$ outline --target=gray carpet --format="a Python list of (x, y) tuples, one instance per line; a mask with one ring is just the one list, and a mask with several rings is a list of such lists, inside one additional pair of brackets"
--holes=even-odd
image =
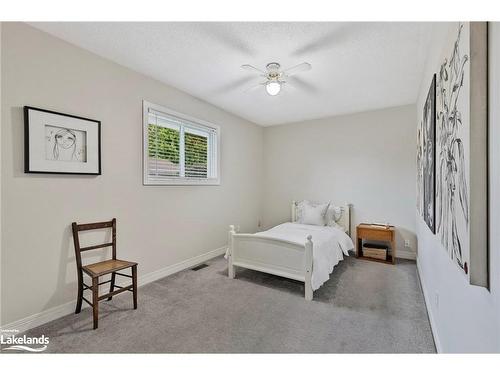
[(349, 257), (335, 268), (330, 280), (314, 293), (314, 301), (308, 303), (303, 296), (303, 283), (248, 270), (238, 270), (236, 280), (228, 279), (226, 263), (221, 257), (206, 263), (210, 265), (197, 271), (187, 270), (139, 288), (139, 309), (132, 310), (132, 299), (129, 293), (120, 294), (111, 301), (100, 303), (101, 314), (98, 331), (92, 330), (91, 310), (87, 307), (78, 315), (70, 315), (31, 330), (28, 335), (47, 335), (50, 339), (49, 352), (110, 353), (114, 352), (195, 353), (279, 353), (283, 352), (312, 353), (422, 353), (436, 352), (414, 262), (401, 261), (395, 266), (376, 263)]

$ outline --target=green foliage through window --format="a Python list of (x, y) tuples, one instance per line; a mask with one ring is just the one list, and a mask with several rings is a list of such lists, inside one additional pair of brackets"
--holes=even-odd
[(179, 164), (180, 148), (180, 131), (152, 124), (149, 124), (148, 129), (149, 157), (151, 157), (170, 161), (175, 164)]
[[(181, 147), (180, 140), (180, 131), (178, 130), (164, 127), (153, 124), (148, 124), (148, 151), (149, 157), (159, 161), (163, 161), (172, 163), (176, 165), (180, 164), (180, 151)], [(185, 131), (184, 136), (184, 141), (185, 173), (186, 177), (207, 177), (208, 167), (207, 161), (208, 143), (208, 138)], [(178, 175), (178, 170), (173, 170), (170, 168), (167, 172), (168, 164), (163, 164), (164, 169), (163, 174), (171, 174)], [(161, 166), (156, 165), (156, 172), (162, 174), (160, 171)]]
[(207, 160), (207, 138), (200, 136), (187, 133), (185, 135), (185, 143), (186, 163), (187, 165), (198, 164), (206, 164)]

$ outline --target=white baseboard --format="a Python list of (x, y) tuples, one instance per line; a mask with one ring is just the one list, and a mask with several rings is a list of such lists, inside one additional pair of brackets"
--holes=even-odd
[(416, 253), (412, 251), (404, 250), (399, 250), (398, 248), (397, 253), (397, 258), (413, 260), (416, 260)]
[(441, 344), (436, 327), (435, 318), (434, 320), (433, 313), (431, 307), (431, 301), (424, 283), (421, 277), (421, 272), (418, 260), (417, 258), (417, 273), (420, 283), (424, 298), (428, 315), (436, 349), (438, 353), (443, 353)]
[[(1, 331), (18, 331), (19, 333), (36, 327), (69, 314), (74, 313), (75, 305), (76, 301), (73, 301), (57, 306), (5, 325), (1, 327)], [(225, 253), (227, 247), (225, 246), (200, 255), (166, 267), (162, 269), (149, 273), (138, 278), (138, 286), (142, 286), (181, 271), (195, 266)], [(4, 333), (8, 335), (8, 332)]]
[(29, 329), (36, 327), (74, 312), (75, 308), (75, 300), (46, 310), (21, 319), (5, 325), (1, 327), (3, 334), (9, 336), (10, 331), (12, 331), (12, 334), (19, 332), (20, 333)]
[(138, 285), (141, 286), (153, 282), (157, 280), (181, 271), (195, 266), (208, 260), (224, 254), (228, 246), (223, 247), (219, 248), (203, 254), (172, 265), (156, 271), (150, 273), (138, 278)]

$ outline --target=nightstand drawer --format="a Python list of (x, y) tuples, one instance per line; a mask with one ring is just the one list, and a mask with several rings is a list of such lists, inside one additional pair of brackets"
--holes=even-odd
[(372, 240), (387, 241), (391, 241), (392, 239), (392, 233), (391, 231), (379, 230), (368, 229), (362, 228), (358, 228), (357, 235), (358, 237)]

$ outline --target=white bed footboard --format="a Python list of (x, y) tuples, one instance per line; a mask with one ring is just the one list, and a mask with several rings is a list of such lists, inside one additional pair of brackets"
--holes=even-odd
[(228, 275), (231, 279), (235, 277), (235, 266), (255, 270), (304, 282), (305, 286), (305, 298), (310, 301), (313, 297), (313, 292), (311, 283), (313, 259), (313, 246), (312, 237), (309, 235), (304, 245), (298, 245), (292, 242), (260, 236), (256, 234), (240, 234), (236, 233), (234, 225), (230, 225), (228, 244)]

